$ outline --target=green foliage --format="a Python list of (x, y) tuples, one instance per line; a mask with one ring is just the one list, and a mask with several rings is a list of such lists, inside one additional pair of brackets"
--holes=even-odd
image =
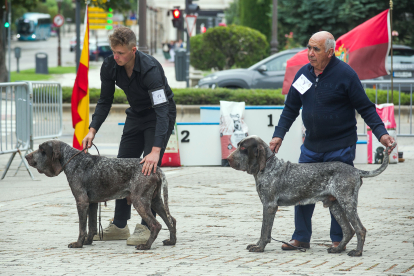
[(49, 67), (48, 70), (49, 70), (49, 74), (36, 74), (34, 69), (21, 70), (19, 73), (15, 72), (11, 72), (11, 81), (35, 81), (48, 80), (53, 77), (51, 75), (55, 74), (75, 73), (77, 68), (73, 67)]
[(234, 2), (230, 3), (229, 8), (225, 10), (225, 18), (228, 25), (234, 24), (239, 25), (240, 23), (239, 6), (239, 2), (238, 0), (234, 0)]
[[(174, 99), (177, 104), (188, 105), (219, 105), (220, 100), (240, 102), (244, 102), (248, 105), (283, 105), (284, 103), (285, 96), (281, 94), (281, 89), (272, 90), (268, 89), (230, 89), (222, 88), (212, 89), (190, 88), (185, 88), (181, 89), (173, 89), (174, 95)], [(120, 89), (116, 89), (114, 97), (114, 104), (126, 104), (128, 103), (124, 92)], [(70, 103), (71, 101), (72, 87), (62, 87), (63, 99), (63, 103)], [(89, 88), (90, 98), (90, 103), (97, 103), (100, 93), (100, 89), (94, 88)], [(387, 92), (382, 90), (378, 90), (378, 104), (387, 103)], [(401, 93), (401, 105), (410, 105), (410, 94)], [(375, 89), (366, 89), (366, 92), (370, 100), (375, 103)], [(398, 106), (398, 91), (394, 91), (394, 104)]]
[(263, 34), (267, 37), (267, 41), (270, 42), (271, 40), (271, 27), (272, 23), (271, 20), (272, 18), (267, 15), (271, 12), (271, 8), (272, 0), (239, 0), (239, 5), (238, 3), (240, 18), (240, 24), (247, 27), (257, 30)]
[(250, 66), (266, 57), (269, 46), (265, 36), (259, 32), (250, 28), (236, 25), (231, 25), (226, 27), (217, 27), (208, 29), (206, 33), (195, 36), (191, 38), (192, 51), (191, 58), (191, 65), (200, 70), (207, 70), (214, 68), (219, 70), (231, 68), (233, 65), (244, 68)]
[[(277, 29), (284, 33), (293, 32), (298, 42), (302, 45), (306, 45), (311, 35), (316, 32), (323, 30), (331, 32), (336, 39), (351, 30), (357, 26), (383, 11), (389, 8), (389, 1), (367, 0), (314, 0), (310, 1), (294, 0), (278, 0), (278, 24), (283, 25)], [(393, 30), (397, 30), (399, 34), (398, 40), (404, 44), (414, 46), (414, 20), (413, 16), (414, 6), (414, 1), (410, 0), (394, 0), (393, 21)], [(278, 39), (282, 38), (279, 33)]]
[[(391, 91), (388, 92), (388, 97), (389, 101), (387, 101), (387, 91), (382, 90), (378, 90), (378, 99), (377, 104), (390, 103), (391, 103)], [(402, 93), (401, 94), (401, 105), (410, 105), (410, 94)], [(369, 99), (374, 103), (375, 103), (375, 97), (376, 93), (375, 89), (366, 89), (366, 93)], [(399, 92), (394, 90), (393, 97), (393, 101), (394, 105), (398, 105), (399, 103)]]
[[(225, 60), (223, 55), (219, 49), (215, 49), (207, 46), (204, 42), (204, 34), (199, 34), (190, 38), (191, 48), (190, 60), (190, 64), (194, 67), (201, 70), (209, 70), (213, 68), (221, 69), (225, 67)], [(219, 28), (224, 28), (222, 27), (216, 27)]]
[[(260, 90), (240, 89), (235, 90), (222, 88), (213, 89), (185, 88), (183, 89), (174, 89), (174, 99), (177, 104), (191, 105), (194, 104), (198, 105), (207, 104), (219, 104), (220, 100), (234, 101), (239, 102), (245, 101), (249, 105), (282, 105), (284, 101), (284, 97), (281, 93), (281, 89), (273, 90), (268, 90), (264, 89)], [(113, 103), (128, 103), (125, 95), (123, 91), (119, 89), (116, 89)], [(70, 103), (71, 101), (72, 87), (62, 87), (63, 101), (65, 103)], [(92, 88), (89, 89), (90, 97), (90, 103), (97, 103), (100, 93), (100, 89)]]

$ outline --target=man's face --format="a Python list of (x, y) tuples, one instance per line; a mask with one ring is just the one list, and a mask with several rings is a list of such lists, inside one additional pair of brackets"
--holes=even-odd
[(119, 45), (115, 46), (111, 46), (111, 48), (113, 52), (114, 58), (116, 62), (119, 66), (123, 66), (129, 62), (134, 58), (134, 54), (136, 51), (136, 47), (132, 47), (132, 48), (125, 45)]
[(328, 53), (325, 50), (325, 39), (321, 38), (317, 36), (314, 36), (310, 38), (310, 39), (307, 46), (308, 50), (308, 59), (313, 67), (318, 70), (323, 70), (329, 62), (333, 54), (333, 49), (329, 49)]

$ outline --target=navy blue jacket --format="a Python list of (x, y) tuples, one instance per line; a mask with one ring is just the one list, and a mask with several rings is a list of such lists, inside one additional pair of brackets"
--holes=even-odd
[(356, 144), (357, 138), (355, 110), (357, 110), (378, 139), (384, 134), (388, 134), (382, 121), (376, 111), (375, 105), (369, 100), (355, 71), (348, 65), (334, 56), (321, 74), (317, 78), (310, 63), (302, 67), (295, 76), (293, 83), (303, 74), (313, 85), (303, 94), (299, 93), (292, 85), (290, 89), (285, 102), (285, 106), (273, 136), (283, 138), (299, 114), (300, 108), (303, 107), (302, 114), (302, 119), (306, 129), (306, 135), (304, 145), (307, 149), (319, 153), (334, 151)]

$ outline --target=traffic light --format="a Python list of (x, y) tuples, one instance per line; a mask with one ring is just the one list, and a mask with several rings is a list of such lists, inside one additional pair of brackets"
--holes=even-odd
[(196, 0), (186, 0), (186, 13), (188, 14), (192, 14), (197, 12), (200, 8), (198, 4), (193, 4), (193, 1), (198, 1)]
[(183, 19), (182, 12), (177, 8), (172, 10), (173, 20), (172, 18), (173, 27), (180, 29), (184, 28), (183, 27)]
[(5, 22), (4, 25), (5, 28), (9, 28), (10, 27), (10, 23), (9, 22)]
[(108, 9), (107, 18), (107, 24), (109, 24), (105, 26), (106, 31), (107, 30), (109, 30), (113, 29), (113, 9), (111, 8)]

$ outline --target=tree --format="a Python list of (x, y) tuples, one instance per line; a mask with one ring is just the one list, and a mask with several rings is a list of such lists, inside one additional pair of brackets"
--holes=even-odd
[(271, 8), (272, 0), (239, 0), (238, 7), (239, 7), (240, 25), (248, 27), (257, 30), (266, 36), (269, 43), (271, 40), (271, 15), (269, 18), (269, 10), (271, 13)]
[(216, 27), (208, 29), (205, 34), (200, 34), (191, 38), (192, 51), (191, 56), (191, 65), (202, 70), (207, 70), (214, 68), (221, 70), (233, 68), (233, 66), (245, 68), (250, 66), (266, 57), (269, 49), (269, 45), (265, 36), (256, 30), (246, 27), (234, 25), (224, 27)]
[[(5, 32), (3, 24), (1, 25), (0, 40), (0, 82), (5, 82), (7, 81), (8, 71), (6, 67), (6, 57), (7, 37), (7, 33)], [(29, 9), (31, 9), (35, 7), (39, 1), (37, 0), (13, 0), (12, 3), (12, 10), (14, 6), (15, 7), (23, 7)], [(7, 16), (6, 13), (6, 7), (2, 6), (0, 13), (0, 22), (3, 22), (5, 16)], [(13, 18), (12, 17), (12, 22), (9, 22), (11, 25), (13, 21)], [(9, 26), (8, 31), (12, 30)]]
[[(337, 38), (369, 19), (383, 11), (389, 7), (389, 1), (367, 0), (315, 0), (311, 1), (293, 0), (278, 0), (279, 20), (279, 24), (283, 25), (285, 33), (293, 32), (301, 45), (305, 45), (312, 34), (321, 30), (329, 31)], [(394, 0), (393, 21), (393, 29), (399, 32), (399, 40), (403, 43), (409, 45), (414, 46), (414, 21), (413, 17), (414, 7), (414, 1), (410, 0)]]
[(225, 17), (227, 25), (229, 25), (233, 24), (238, 25), (240, 24), (239, 7), (239, 2), (238, 0), (234, 0), (234, 2), (230, 3), (229, 8), (225, 10)]

